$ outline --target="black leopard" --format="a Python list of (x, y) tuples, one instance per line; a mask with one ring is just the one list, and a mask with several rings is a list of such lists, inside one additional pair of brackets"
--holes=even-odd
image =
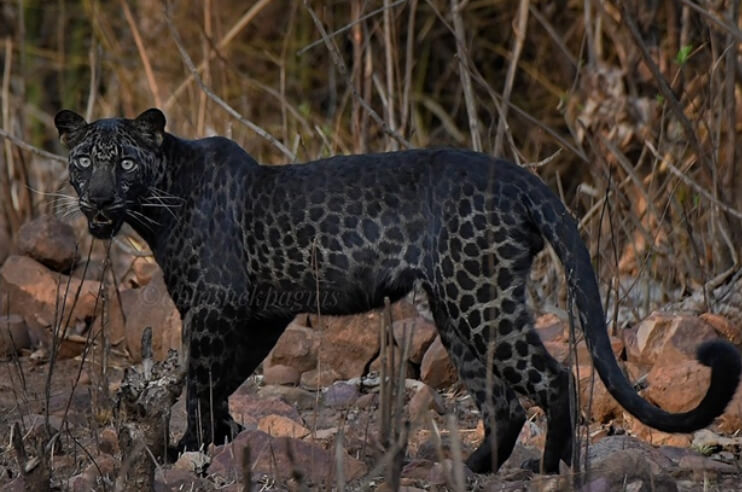
[[(152, 108), (134, 119), (114, 118), (89, 122), (65, 109), (54, 118), (62, 142), (69, 148), (69, 176), (93, 237), (110, 239), (126, 221), (146, 240), (165, 275), (165, 281), (184, 323), (184, 345), (188, 353), (187, 386), (188, 427), (178, 447), (195, 450), (201, 442), (223, 442), (236, 428), (228, 413), (227, 397), (255, 370), (297, 313), (320, 311), (331, 316), (358, 313), (382, 306), (384, 298), (401, 299), (418, 283), (426, 292), (440, 336), (483, 417), (487, 437), (466, 463), (475, 472), (495, 470), (509, 457), (526, 416), (516, 395), (528, 396), (546, 411), (548, 426), (542, 468), (556, 474), (560, 459), (571, 463), (570, 373), (547, 352), (535, 330), (526, 303), (526, 282), (533, 257), (548, 240), (565, 266), (567, 281), (597, 372), (616, 401), (645, 424), (665, 432), (690, 432), (709, 425), (723, 411), (737, 389), (741, 368), (738, 350), (723, 340), (704, 343), (698, 350), (698, 360), (712, 369), (711, 383), (704, 400), (687, 413), (671, 414), (641, 399), (620, 369), (610, 346), (594, 270), (575, 223), (563, 204), (538, 177), (511, 163), (467, 150), (437, 149), (335, 157), (298, 165), (262, 166), (233, 141), (219, 137), (187, 141), (165, 132), (165, 116)], [(486, 360), (490, 349), (494, 362), (488, 379)], [(280, 293), (292, 302), (265, 302)]]

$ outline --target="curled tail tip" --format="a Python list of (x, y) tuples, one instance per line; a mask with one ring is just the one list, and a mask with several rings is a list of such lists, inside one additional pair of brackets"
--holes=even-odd
[(739, 351), (734, 345), (727, 341), (723, 340), (713, 340), (702, 343), (697, 350), (697, 358), (699, 362), (715, 370), (723, 370), (730, 377), (735, 375), (738, 380), (742, 371), (742, 358)]
[(705, 414), (712, 419), (722, 414), (736, 393), (739, 384), (742, 371), (742, 358), (738, 349), (732, 344), (724, 340), (713, 340), (702, 343), (697, 349), (697, 360), (712, 369), (711, 382), (702, 406), (706, 406)]

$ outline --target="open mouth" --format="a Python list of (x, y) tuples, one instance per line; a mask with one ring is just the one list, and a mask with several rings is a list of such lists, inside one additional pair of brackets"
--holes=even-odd
[(121, 222), (116, 216), (110, 216), (102, 211), (96, 211), (93, 216), (88, 216), (88, 224), (89, 232), (95, 237), (101, 239), (108, 239), (112, 237), (117, 233), (119, 228), (120, 228)]
[(93, 226), (100, 227), (109, 227), (113, 225), (113, 220), (102, 212), (103, 211), (98, 211), (93, 217), (90, 221)]

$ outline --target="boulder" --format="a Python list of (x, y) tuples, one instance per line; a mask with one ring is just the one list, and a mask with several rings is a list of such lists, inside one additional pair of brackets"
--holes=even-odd
[(379, 329), (381, 321), (381, 312), (377, 310), (363, 314), (348, 316), (321, 316), (321, 325), (316, 315), (310, 315), (311, 325), (319, 332), (322, 339), (319, 351), (319, 356), (322, 368), (331, 368), (339, 375), (339, 379), (349, 379), (363, 376), (369, 363), (375, 357), (379, 350)]
[(17, 246), (20, 252), (33, 258), (55, 271), (60, 272), (69, 272), (76, 262), (78, 257), (77, 242), (73, 228), (69, 225), (50, 215), (44, 215), (22, 225), (18, 232), (16, 240)]
[(21, 316), (12, 314), (10, 315), (0, 315), (0, 358), (16, 353), (22, 349), (29, 348), (31, 344), (30, 338), (26, 324)]
[(422, 360), (420, 371), (422, 381), (433, 388), (438, 389), (448, 386), (456, 382), (458, 378), (458, 374), (456, 369), (449, 357), (447, 352), (441, 341), (440, 336), (437, 337), (425, 353)]
[(263, 370), (263, 380), (266, 385), (295, 385), (299, 384), (301, 374), (295, 367), (279, 364), (270, 364), (272, 365), (265, 366)]
[(640, 323), (636, 329), (636, 337), (630, 336), (624, 337), (628, 360), (649, 366), (653, 365), (661, 359), (668, 364), (694, 359), (697, 348), (703, 341), (719, 338), (713, 328), (706, 322), (695, 316), (671, 314), (658, 312), (651, 315)]
[[(231, 480), (240, 476), (240, 472), (243, 468), (244, 450), (249, 449), (249, 455), (246, 461), (253, 474), (264, 474), (280, 481), (290, 480), (297, 473), (303, 475), (306, 486), (313, 487), (331, 487), (334, 483), (336, 471), (336, 460), (334, 450), (328, 451), (316, 444), (288, 437), (273, 437), (259, 430), (248, 430), (240, 433), (232, 443), (215, 447), (212, 461), (208, 471), (210, 475), (220, 477), (224, 480)], [(355, 480), (366, 473), (366, 467), (363, 463), (343, 453), (342, 459), (344, 476), (347, 481)]]
[(128, 300), (131, 304), (131, 309), (126, 312), (125, 330), (127, 347), (133, 361), (141, 361), (141, 339), (144, 329), (149, 325), (152, 329), (152, 346), (154, 359), (160, 361), (165, 360), (169, 349), (181, 350), (182, 323), (177, 309), (168, 293), (162, 273), (154, 277), (147, 285), (138, 289), (131, 289), (132, 294), (126, 294), (136, 297), (132, 300)]
[(52, 331), (47, 329), (55, 324), (55, 318), (66, 323), (69, 318), (68, 335), (83, 335), (96, 316), (96, 300), (100, 291), (100, 282), (93, 280), (81, 280), (54, 272), (30, 257), (11, 255), (0, 269), (0, 305), (4, 306), (3, 310), (21, 316), (27, 325), (33, 342), (41, 342), (48, 348), (51, 344)]
[(319, 345), (319, 337), (316, 331), (300, 324), (297, 320), (293, 320), (289, 325), (281, 336), (271, 352), (269, 359), (269, 366), (274, 366), (278, 365), (291, 367), (300, 373), (317, 368), (317, 352)]
[(437, 328), (433, 323), (420, 316), (416, 317), (394, 321), (392, 327), (395, 340), (398, 347), (403, 347), (405, 333), (405, 329), (409, 331), (410, 346), (408, 348), (408, 360), (413, 363), (420, 364), (425, 353), (428, 348), (433, 342), (437, 334)]

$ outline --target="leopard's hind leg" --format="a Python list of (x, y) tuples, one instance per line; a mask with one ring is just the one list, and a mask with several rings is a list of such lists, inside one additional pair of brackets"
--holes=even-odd
[[(436, 318), (440, 333), (452, 333), (448, 340), (450, 353), (465, 383), (482, 410), (486, 425), (492, 414), (487, 414), (487, 408), (493, 408), (498, 450), (497, 467), (508, 457), (524, 421), (524, 414), (515, 394), (527, 396), (545, 410), (547, 417), (547, 437), (542, 463), (538, 465), (530, 464), (529, 468), (542, 470), (547, 473), (558, 473), (560, 458), (570, 463), (572, 442), (571, 419), (569, 399), (569, 372), (549, 354), (535, 330), (525, 302), (525, 277), (511, 271), (507, 275), (512, 277), (506, 289), (499, 288), (488, 278), (473, 279), (480, 302), (474, 302), (467, 299), (472, 294), (450, 295), (461, 289), (461, 275), (455, 276), (456, 282), (444, 282), (447, 299), (439, 303)], [(485, 387), (488, 346), (493, 343), (493, 384), (491, 405), (487, 405)], [(471, 458), (472, 465), (486, 460), (489, 445), (486, 440)]]
[[(486, 365), (481, 358), (476, 355), (467, 338), (459, 336), (460, 331), (454, 325), (441, 301), (437, 301), (429, 294), (430, 303), (436, 324), (443, 343), (455, 364), (462, 380), (476, 403), (482, 417), (485, 430), (485, 437), (481, 444), (468, 458), (466, 464), (473, 472), (482, 473), (496, 471), (511, 454), (518, 436), (526, 418), (525, 413), (515, 393), (494, 373), (490, 375), (491, 390), (487, 391), (487, 374)], [(493, 441), (496, 448), (496, 454), (493, 454)], [(494, 425), (494, 440), (491, 438)]]

